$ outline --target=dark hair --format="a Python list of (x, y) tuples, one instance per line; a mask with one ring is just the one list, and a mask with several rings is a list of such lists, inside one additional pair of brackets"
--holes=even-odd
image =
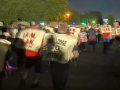
[(3, 26), (5, 27), (2, 27), (2, 32), (7, 32), (7, 27)]

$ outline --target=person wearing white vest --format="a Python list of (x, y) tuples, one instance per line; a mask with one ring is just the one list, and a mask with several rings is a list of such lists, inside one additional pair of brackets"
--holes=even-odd
[(5, 75), (6, 77), (5, 72), (5, 61), (9, 60), (10, 56), (10, 50), (9, 50), (11, 46), (11, 42), (10, 42), (4, 38), (2, 37), (0, 37), (0, 90), (4, 89), (3, 88), (3, 83)]
[(75, 22), (71, 22), (71, 27), (69, 29), (69, 34), (75, 37), (76, 37), (77, 41), (78, 41), (78, 45), (80, 45), (79, 41), (80, 33), (80, 28), (77, 28), (75, 27), (76, 23)]
[(58, 32), (53, 34), (49, 34), (51, 33), (45, 35), (44, 39), (43, 50), (43, 60), (47, 60), (50, 61), (50, 67), (52, 78), (54, 90), (64, 90), (68, 79), (69, 69), (70, 60), (75, 59), (77, 59), (79, 55), (78, 51), (76, 50), (78, 50), (76, 46), (77, 44), (77, 39), (73, 36), (66, 34), (68, 29), (67, 24), (66, 22), (59, 22), (58, 28)]
[(76, 28), (75, 26), (76, 24), (77, 23), (73, 22), (72, 21), (71, 26), (69, 29), (70, 35), (75, 36), (78, 40), (78, 38), (80, 34), (80, 28)]
[(36, 74), (35, 79), (32, 85), (32, 88), (37, 88), (39, 86), (38, 81), (39, 75), (41, 71), (42, 56), (41, 53), (43, 43), (43, 39), (45, 32), (41, 30), (38, 30), (39, 26), (39, 22), (35, 21), (37, 22), (32, 21), (31, 26), (31, 28), (23, 30), (19, 33), (18, 38), (23, 39), (24, 42), (26, 42), (25, 48), (26, 50), (26, 61), (25, 66), (26, 70), (25, 71), (22, 79), (20, 83), (20, 85), (24, 85), (25, 84), (25, 80), (27, 76), (29, 69), (33, 66), (34, 66), (35, 72)]

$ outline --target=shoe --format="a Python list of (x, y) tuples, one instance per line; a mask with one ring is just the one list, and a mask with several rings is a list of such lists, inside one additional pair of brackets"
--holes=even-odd
[(20, 86), (24, 86), (25, 84), (25, 80), (21, 80), (20, 82)]
[(39, 86), (39, 84), (32, 84), (32, 88), (38, 88)]

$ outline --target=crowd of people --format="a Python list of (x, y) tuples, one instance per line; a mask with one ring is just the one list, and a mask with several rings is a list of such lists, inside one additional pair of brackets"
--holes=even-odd
[[(92, 24), (94, 25), (88, 25), (81, 27), (76, 27), (76, 23), (72, 22), (70, 27), (69, 28), (66, 22), (59, 22), (58, 26), (57, 28), (49, 26), (51, 25), (49, 24), (41, 30), (39, 30), (39, 22), (35, 21), (31, 21), (31, 27), (26, 27), (19, 24), (10, 32), (9, 28), (2, 26), (0, 28), (0, 90), (2, 90), (3, 83), (5, 74), (6, 61), (10, 62), (9, 61), (13, 56), (11, 53), (11, 51), (17, 52), (16, 53), (18, 57), (17, 63), (18, 62), (17, 66), (19, 72), (23, 72), (23, 76), (21, 76), (20, 86), (24, 86), (26, 82), (26, 79), (30, 69), (34, 66), (35, 77), (33, 82), (32, 84), (32, 88), (36, 88), (39, 87), (38, 79), (41, 72), (42, 66), (42, 62), (47, 62), (50, 67), (50, 71), (51, 73), (53, 86), (54, 90), (64, 90), (68, 79), (70, 66), (70, 61), (75, 62), (79, 59), (79, 54), (83, 51), (88, 50), (88, 52), (92, 52), (91, 51), (92, 46), (95, 53), (95, 46), (101, 42), (101, 38), (102, 38), (104, 43), (103, 44), (104, 48), (103, 49), (103, 53), (107, 54), (107, 52), (110, 48), (111, 45), (114, 41), (116, 37), (118, 38), (120, 34), (119, 31), (119, 26), (117, 22), (115, 22), (115, 26), (113, 27), (104, 23), (102, 24), (104, 25), (97, 24), (99, 25)], [(88, 49), (86, 49), (86, 43), (88, 43)]]

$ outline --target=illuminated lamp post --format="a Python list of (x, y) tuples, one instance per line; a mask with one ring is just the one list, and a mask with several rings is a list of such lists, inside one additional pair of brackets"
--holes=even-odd
[(69, 13), (65, 15), (69, 16), (68, 17), (68, 25), (69, 23), (69, 18), (70, 14)]

